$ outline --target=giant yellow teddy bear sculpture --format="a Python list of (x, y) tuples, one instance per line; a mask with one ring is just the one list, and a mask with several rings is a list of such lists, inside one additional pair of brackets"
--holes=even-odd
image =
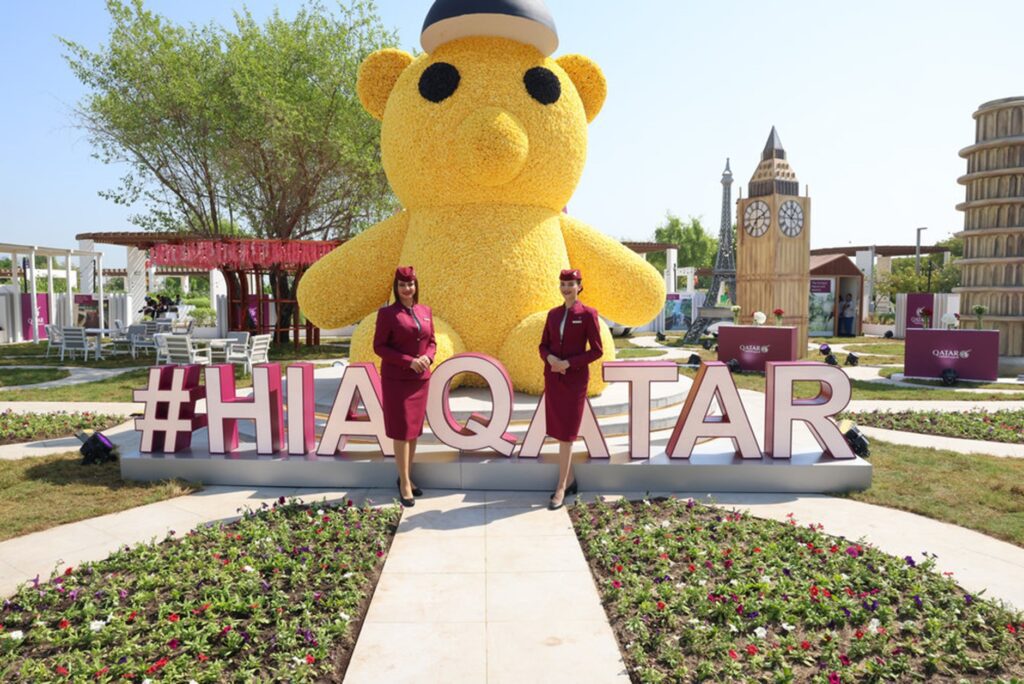
[[(367, 112), (382, 120), (381, 150), (384, 170), (403, 209), (334, 250), (308, 270), (299, 284), (298, 299), (305, 315), (320, 327), (335, 328), (359, 322), (350, 350), (351, 360), (380, 362), (371, 348), (377, 309), (388, 301), (396, 265), (415, 265), (421, 289), (421, 302), (432, 306), (438, 346), (436, 363), (465, 350), (495, 356), (505, 365), (516, 389), (538, 395), (543, 389), (543, 364), (537, 351), (547, 310), (562, 303), (558, 287), (559, 271), (572, 266), (584, 274), (582, 300), (608, 319), (630, 327), (648, 323), (663, 306), (665, 290), (661, 275), (638, 255), (563, 212), (583, 171), (587, 145), (587, 124), (596, 117), (606, 96), (605, 78), (595, 63), (580, 54), (548, 58), (535, 46), (509, 38), (488, 35), (462, 37), (445, 42), (417, 58), (397, 49), (378, 50), (363, 61), (358, 74), (358, 95)], [(606, 324), (601, 323), (605, 362), (615, 359), (614, 344)], [(593, 396), (605, 387), (596, 364), (588, 388)]]

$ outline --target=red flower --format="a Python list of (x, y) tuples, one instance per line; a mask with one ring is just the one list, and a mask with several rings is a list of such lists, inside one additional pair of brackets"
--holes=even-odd
[(61, 675), (68, 675), (70, 671), (66, 668), (62, 666), (58, 665), (57, 667), (56, 665), (56, 672)]
[(858, 640), (859, 639), (863, 638), (864, 634), (865, 633), (861, 630), (859, 629), (855, 631), (855, 636)]
[(618, 589), (621, 588), (622, 584), (619, 580), (613, 580), (612, 584), (614, 588)]
[(312, 664), (315, 663), (315, 657), (311, 654), (307, 654), (305, 659), (308, 664)]
[(733, 660), (737, 660), (740, 658), (735, 650), (730, 649), (729, 651), (729, 655)]
[(727, 558), (724, 562), (724, 566), (727, 570), (728, 569), (732, 567), (733, 563), (732, 559)]
[(66, 619), (61, 619), (59, 626), (60, 629), (65, 629), (69, 628), (70, 624), (70, 622)]
[(108, 672), (109, 671), (109, 667), (105, 667), (95, 672), (94, 677), (94, 678), (98, 679)]
[(851, 663), (850, 659), (846, 654), (842, 654), (839, 656), (841, 663), (845, 666), (849, 666)]
[(620, 564), (615, 566), (615, 571), (618, 573), (622, 573), (623, 571), (623, 566)]
[(74, 567), (70, 566), (65, 569), (64, 574), (66, 576), (68, 576), (72, 574), (73, 568)]
[(192, 610), (193, 614), (197, 615), (201, 614), (210, 608), (212, 604), (206, 603), (200, 607)]
[(841, 684), (841, 679), (839, 675), (835, 672), (830, 672), (828, 680), (830, 684)]
[(1013, 624), (1007, 624), (1006, 627), (1008, 631), (1012, 634), (1016, 634), (1017, 630)]
[(801, 649), (806, 650), (810, 650), (811, 646), (810, 642), (806, 640), (803, 640), (800, 645)]
[(171, 613), (171, 614), (167, 616), (167, 619), (172, 622), (176, 622), (181, 619), (178, 615), (177, 613)]
[(376, 550), (376, 555), (378, 558), (383, 556), (384, 555), (382, 550), (378, 550), (377, 552)]
[(817, 586), (813, 585), (810, 589), (810, 596), (816, 598), (819, 594), (819, 590)]
[(666, 553), (662, 553), (658, 555), (660, 559), (668, 559), (668, 554)]
[(161, 658), (152, 665), (147, 669), (147, 673), (153, 673), (163, 668), (168, 662), (168, 658)]
[(784, 314), (784, 310), (780, 308), (777, 308), (773, 310), (773, 314), (776, 316), (783, 316)]
[(201, 662), (205, 662), (209, 660), (209, 657), (203, 653), (199, 653), (196, 658)]
[(746, 648), (747, 653), (751, 655), (754, 655), (758, 653), (758, 649), (757, 648), (754, 644), (749, 644)]
[(225, 625), (227, 626), (223, 627), (220, 633), (221, 636), (225, 635), (230, 632), (233, 628), (229, 625)]
[(176, 650), (180, 645), (180, 641), (175, 638), (168, 641), (167, 646), (172, 650)]
[(760, 547), (756, 547), (753, 549), (753, 553), (758, 554), (756, 553), (761, 553), (761, 551), (762, 551)]
[(657, 609), (660, 610), (664, 610), (666, 606), (666, 604), (662, 601), (658, 601), (657, 604)]
[(130, 623), (134, 621), (137, 615), (137, 611), (132, 611), (131, 613), (126, 620), (126, 622)]
[(692, 563), (688, 565), (688, 569), (691, 573), (696, 571), (696, 566)]

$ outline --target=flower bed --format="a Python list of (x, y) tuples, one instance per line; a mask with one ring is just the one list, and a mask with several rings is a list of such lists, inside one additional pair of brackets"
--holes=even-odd
[(966, 412), (910, 411), (889, 412), (885, 411), (855, 412), (839, 416), (855, 420), (859, 425), (958, 438), (1014, 443), (1021, 443), (1024, 439), (1024, 410), (1003, 410), (992, 412), (975, 410)]
[(71, 436), (84, 429), (102, 430), (126, 421), (125, 417), (112, 415), (86, 412), (78, 413), (18, 413), (8, 410), (0, 413), (0, 445), (33, 441), (61, 437)]
[(634, 682), (720, 681), (803, 682), (904, 681), (932, 676), (943, 681), (1006, 681), (1024, 676), (1024, 616), (964, 592), (950, 578), (933, 572), (934, 556), (920, 562), (888, 556), (862, 543), (853, 543), (821, 533), (821, 526), (778, 523), (681, 499), (576, 506), (571, 513)]
[(29, 583), (6, 602), (0, 612), (0, 681), (142, 681), (146, 679), (172, 682), (259, 681), (340, 681), (400, 514), (396, 507), (310, 506), (282, 499), (272, 507), (245, 513), (236, 524), (205, 526), (178, 539), (126, 548), (97, 563), (58, 569), (48, 582)]

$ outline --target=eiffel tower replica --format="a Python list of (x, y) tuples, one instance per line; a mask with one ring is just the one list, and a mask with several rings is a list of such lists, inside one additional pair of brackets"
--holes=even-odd
[(716, 259), (713, 271), (712, 281), (705, 298), (705, 306), (701, 307), (697, 318), (692, 322), (683, 339), (684, 344), (694, 344), (698, 342), (710, 325), (724, 319), (732, 320), (732, 310), (717, 307), (719, 294), (724, 285), (731, 304), (736, 303), (736, 274), (735, 247), (733, 243), (731, 187), (733, 180), (728, 157), (721, 181), (723, 186), (720, 231)]

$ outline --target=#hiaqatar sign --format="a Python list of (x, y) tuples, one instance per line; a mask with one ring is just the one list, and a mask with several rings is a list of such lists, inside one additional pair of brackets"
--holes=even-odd
[[(385, 434), (379, 374), (371, 363), (356, 363), (346, 366), (318, 442), (316, 438), (313, 365), (296, 362), (283, 370), (279, 363), (255, 365), (250, 396), (237, 395), (232, 365), (151, 367), (147, 387), (134, 392), (135, 401), (145, 403), (144, 415), (136, 420), (136, 430), (141, 433), (141, 453), (170, 454), (189, 448), (194, 431), (206, 427), (210, 454), (229, 454), (239, 449), (238, 420), (254, 421), (257, 454), (318, 455), (326, 458), (344, 452), (349, 438), (374, 438), (384, 456), (394, 455), (392, 442)], [(736, 456), (743, 460), (788, 459), (792, 456), (794, 423), (805, 423), (824, 455), (833, 459), (855, 459), (832, 417), (847, 407), (851, 394), (849, 379), (842, 370), (816, 361), (767, 362), (763, 455), (733, 378), (724, 362), (703, 363), (679, 413), (665, 451), (669, 459), (689, 459), (699, 440), (726, 438)], [(441, 363), (431, 374), (427, 414), (431, 430), (440, 442), (460, 452), (492, 451), (505, 457), (538, 458), (546, 433), (542, 396), (521, 442), (508, 431), (513, 415), (513, 385), (500, 361), (482, 354), (459, 354)], [(604, 362), (603, 379), (628, 384), (628, 455), (633, 460), (651, 459), (651, 390), (653, 383), (678, 381), (678, 366), (673, 362)], [(451, 411), (451, 383), (461, 373), (472, 373), (483, 379), (493, 397), (490, 415), (473, 414), (461, 425)], [(609, 459), (609, 450), (589, 399), (584, 409), (580, 434), (592, 459)], [(820, 392), (814, 398), (793, 398), (795, 382), (819, 382)], [(206, 413), (198, 413), (195, 404), (205, 397)], [(200, 373), (204, 373), (205, 387), (200, 384)]]

